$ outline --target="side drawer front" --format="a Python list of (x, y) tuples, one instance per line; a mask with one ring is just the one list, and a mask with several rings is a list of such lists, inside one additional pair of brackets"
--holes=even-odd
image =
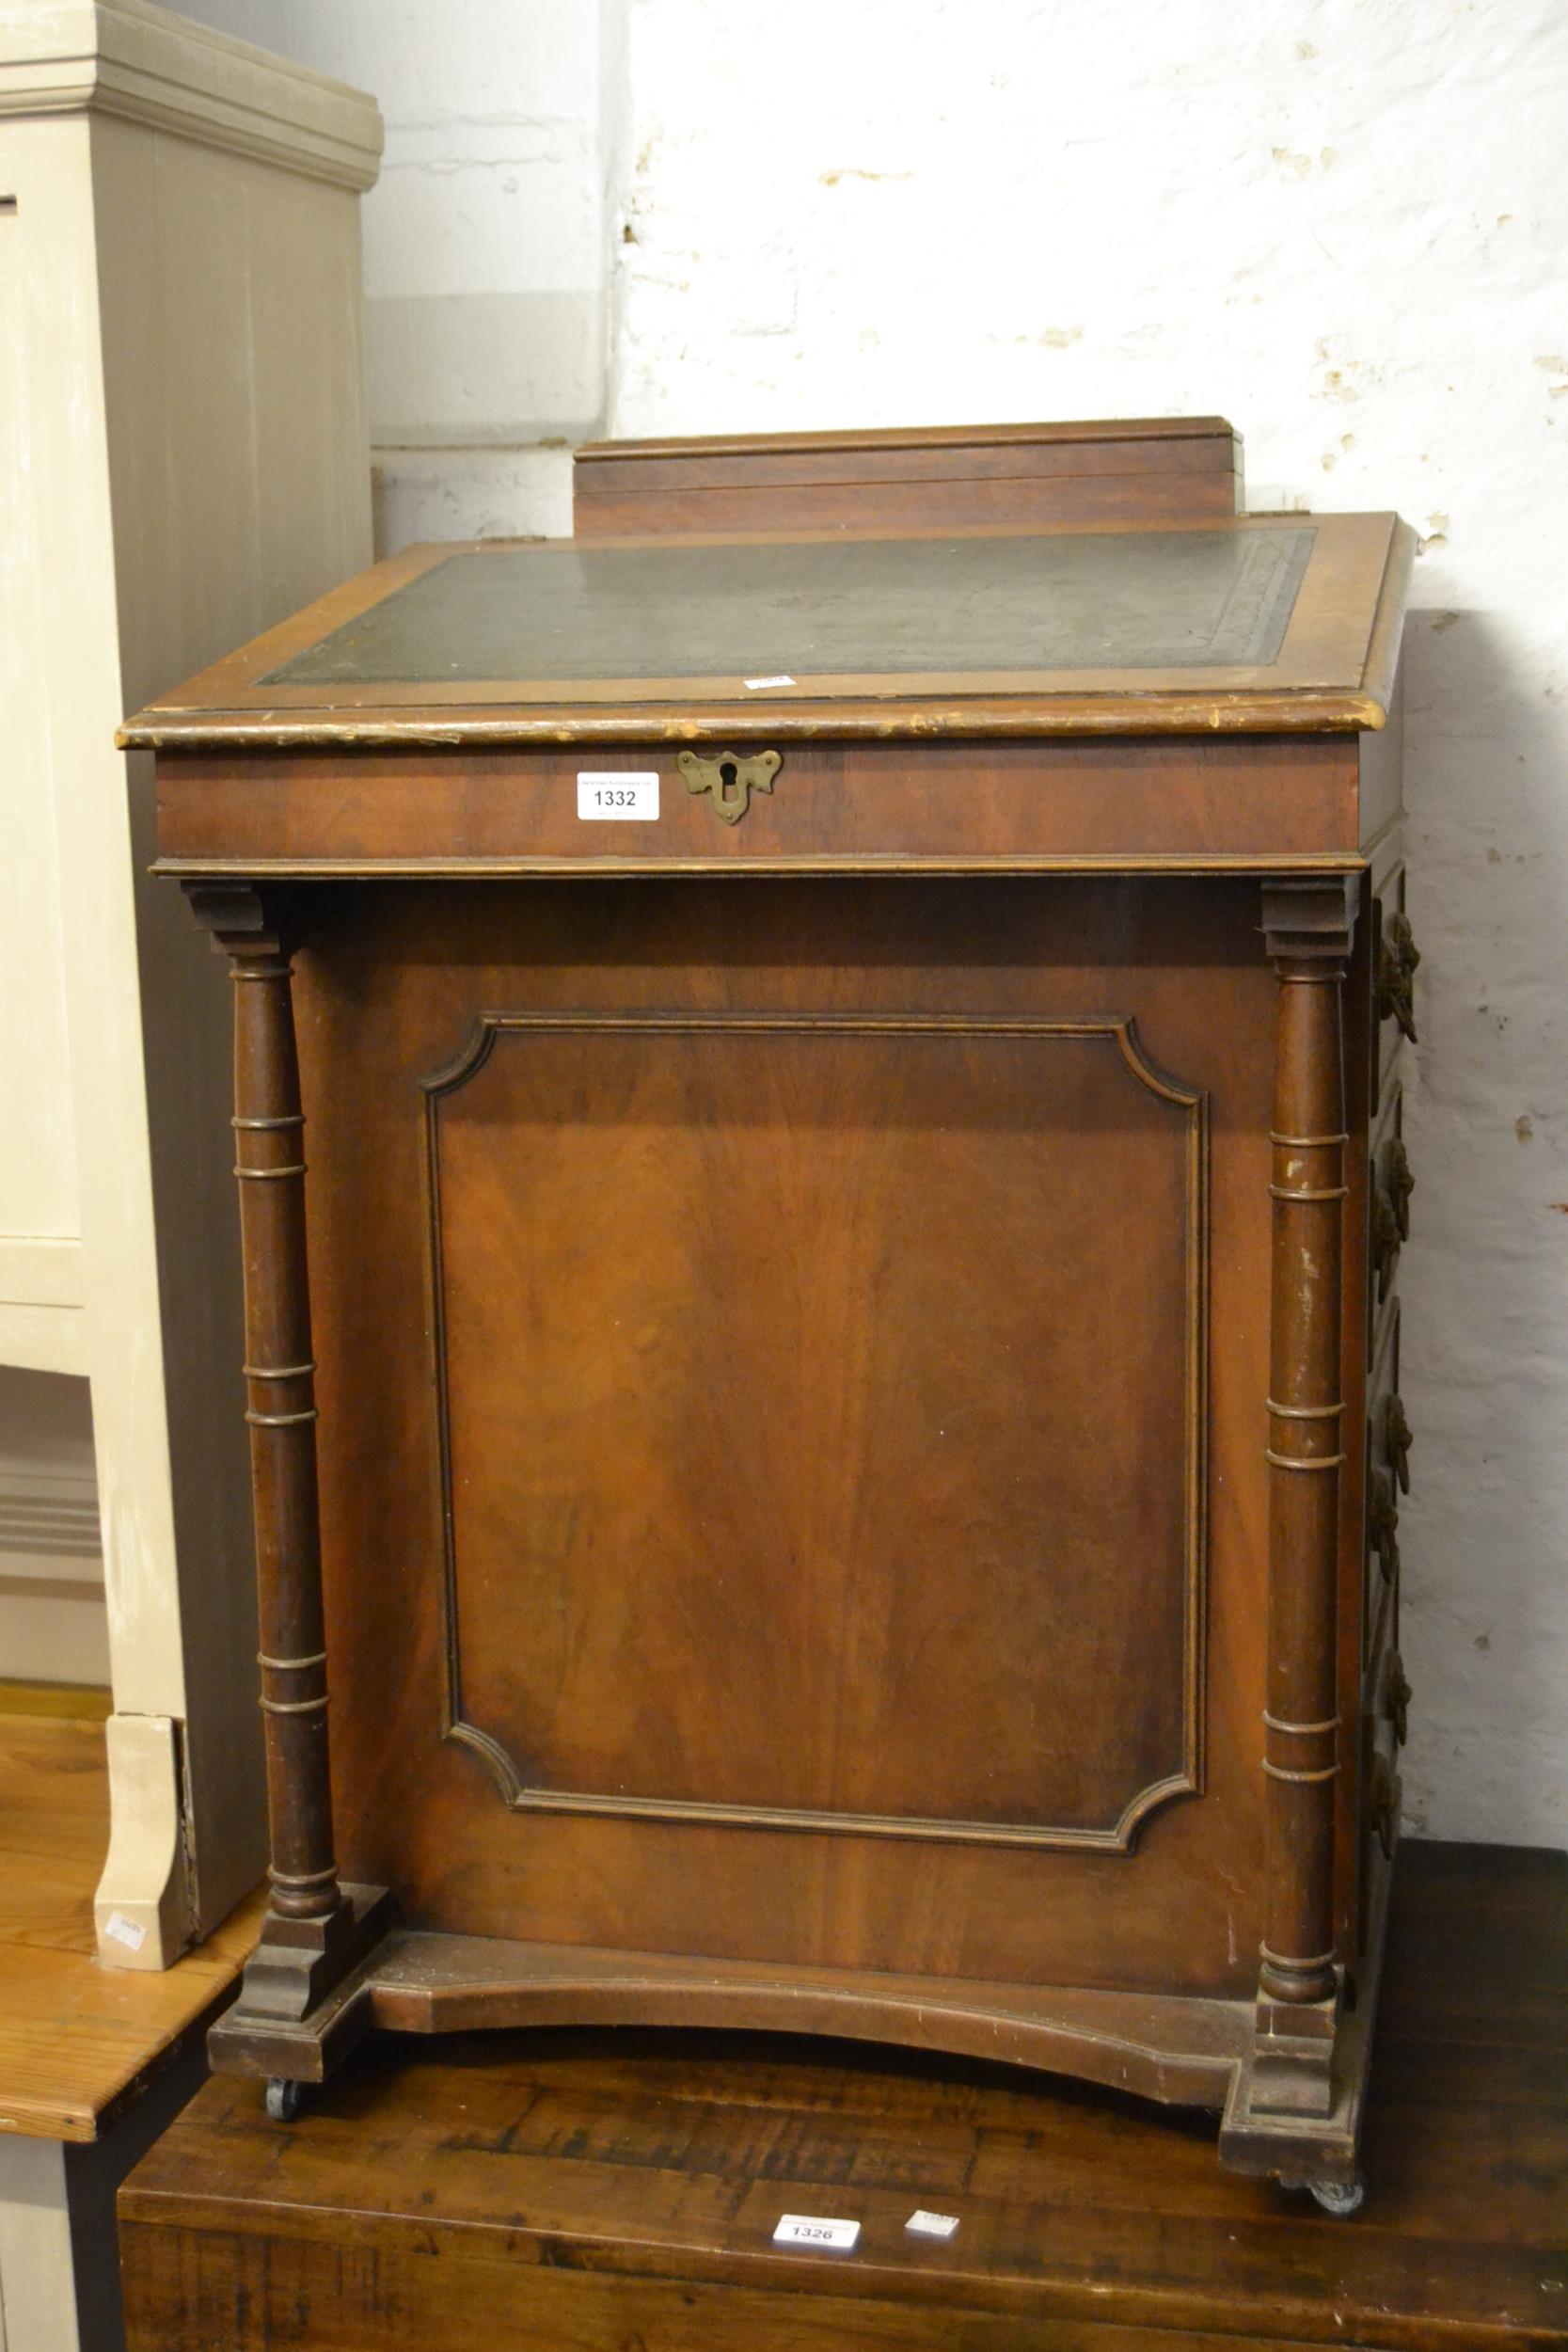
[(1370, 1075), (1370, 1111), (1374, 1120), (1397, 1072), (1403, 1044), (1416, 1041), (1414, 975), (1421, 958), (1405, 908), (1405, 874), (1402, 866), (1388, 875), (1372, 899), (1372, 986), (1375, 1010), (1374, 1047)]
[(1386, 1327), (1396, 1309), (1399, 1261), (1411, 1229), (1412, 1202), (1416, 1183), (1404, 1139), (1402, 1089), (1395, 1085), (1385, 1101), (1382, 1115), (1373, 1129), (1370, 1150), (1368, 1240), (1370, 1310), (1368, 1322), (1369, 1371), (1382, 1348)]
[(1362, 1882), (1361, 1919), (1366, 1922), (1370, 1913), (1370, 1890), (1375, 1866), (1392, 1859), (1399, 1834), (1402, 1789), (1398, 1759), (1406, 1737), (1411, 1692), (1390, 1625), (1380, 1637), (1367, 1681), (1362, 1724)]
[(1411, 1433), (1400, 1389), (1400, 1325), (1397, 1308), (1385, 1326), (1383, 1339), (1370, 1383), (1366, 1439), (1366, 1512), (1362, 1634), (1363, 1665), (1370, 1668), (1383, 1638), (1396, 1626), (1400, 1570), (1399, 1528), (1401, 1502), (1409, 1486)]

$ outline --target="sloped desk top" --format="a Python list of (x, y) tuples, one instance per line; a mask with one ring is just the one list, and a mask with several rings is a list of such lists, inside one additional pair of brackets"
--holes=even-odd
[(200, 746), (687, 739), (718, 725), (736, 739), (1376, 729), (1386, 722), (1413, 536), (1393, 516), (1285, 516), (1176, 529), (852, 533), (605, 544), (571, 540), (415, 547), (361, 576), (137, 715), (121, 737), (126, 745)]

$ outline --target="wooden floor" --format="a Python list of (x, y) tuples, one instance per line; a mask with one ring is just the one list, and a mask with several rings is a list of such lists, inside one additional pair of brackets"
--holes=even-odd
[[(292, 2127), (268, 2123), (257, 2084), (214, 2079), (131, 2177), (120, 2195), (129, 2342), (135, 2352), (300, 2347), (608, 2352), (820, 2352), (864, 2345), (874, 2352), (1256, 2352), (1261, 2346), (1568, 2346), (1568, 1855), (1425, 1844), (1402, 1854), (1366, 2152), (1369, 2196), (1355, 2220), (1334, 2221), (1303, 2198), (1219, 2169), (1212, 2122), (1037, 2076), (771, 2038), (562, 2032), (372, 2043)], [(776, 2249), (771, 2232), (784, 2212), (859, 2220), (859, 2247), (838, 2256)], [(918, 2206), (959, 2217), (949, 2244), (917, 2240), (904, 2226)]]
[[(157, 2068), (184, 2031), (225, 1996), (258, 1934), (261, 1895), (232, 1915), (206, 1945), (164, 1974), (104, 1969), (97, 1962), (92, 1903), (108, 1836), (108, 1797), (103, 1726), (97, 1709), (56, 1718), (40, 1712), (35, 1692), (25, 1712), (0, 1711), (0, 2131), (66, 2141), (92, 2141)], [(24, 1702), (13, 1687), (8, 1694), (13, 1708)]]

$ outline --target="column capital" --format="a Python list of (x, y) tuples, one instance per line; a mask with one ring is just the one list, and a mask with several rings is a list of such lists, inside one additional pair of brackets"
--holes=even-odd
[(214, 951), (230, 956), (287, 956), (288, 944), (256, 883), (242, 880), (203, 879), (182, 882), (181, 887), (197, 924), (211, 933)]
[(1296, 961), (1323, 965), (1342, 965), (1348, 961), (1353, 947), (1361, 876), (1357, 873), (1265, 880), (1261, 891), (1262, 931), (1270, 958), (1276, 962)]

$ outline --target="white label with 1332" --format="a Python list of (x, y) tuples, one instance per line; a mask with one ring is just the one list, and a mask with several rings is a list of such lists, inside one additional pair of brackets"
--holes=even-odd
[(584, 820), (612, 820), (655, 821), (659, 817), (659, 778), (657, 771), (578, 771), (577, 780), (578, 818)]

